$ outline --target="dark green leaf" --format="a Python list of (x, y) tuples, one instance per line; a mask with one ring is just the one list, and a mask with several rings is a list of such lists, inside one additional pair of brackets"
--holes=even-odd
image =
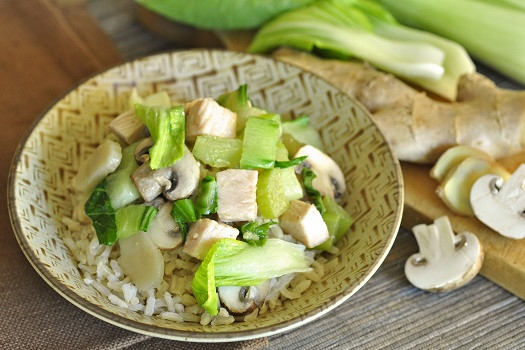
[(188, 223), (191, 223), (197, 221), (197, 217), (193, 203), (190, 199), (182, 199), (174, 202), (171, 214), (175, 221), (178, 225), (184, 242), (187, 236), (188, 230)]
[(217, 212), (217, 184), (216, 179), (210, 176), (207, 176), (202, 179), (200, 186), (200, 193), (196, 200), (195, 205), (195, 211), (198, 218), (202, 217), (202, 215), (208, 215)]
[(142, 231), (147, 232), (149, 229), (151, 223), (157, 213), (157, 209), (155, 207), (151, 206), (146, 206), (139, 229)]
[(117, 241), (117, 227), (114, 208), (112, 207), (111, 202), (105, 188), (106, 180), (104, 180), (96, 186), (91, 195), (84, 206), (86, 214), (92, 220), (94, 229), (95, 229), (99, 243), (111, 246)]
[(251, 245), (256, 246), (262, 246), (266, 243), (268, 231), (271, 225), (277, 224), (277, 222), (272, 221), (259, 225), (255, 222), (249, 222), (241, 226), (241, 232), (243, 236), (243, 240)]
[(301, 173), (305, 190), (307, 194), (313, 202), (316, 207), (321, 214), (325, 213), (325, 209), (320, 192), (316, 190), (313, 186), (313, 181), (317, 176), (310, 168), (304, 167)]
[(302, 162), (308, 157), (306, 156), (301, 156), (303, 157), (298, 157), (288, 161), (275, 161), (274, 166), (277, 168), (286, 168), (299, 165)]

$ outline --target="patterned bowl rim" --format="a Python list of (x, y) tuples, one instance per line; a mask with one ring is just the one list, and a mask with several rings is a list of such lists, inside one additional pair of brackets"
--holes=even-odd
[[(91, 315), (101, 320), (116, 326), (135, 332), (151, 336), (181, 341), (196, 342), (228, 342), (241, 341), (265, 337), (290, 331), (319, 318), (343, 303), (359, 290), (372, 276), (378, 269), (386, 257), (393, 244), (400, 226), (403, 211), (404, 195), (404, 187), (401, 169), (399, 161), (393, 152), (391, 146), (367, 110), (361, 103), (342, 91), (327, 80), (303, 69), (268, 56), (261, 56), (281, 64), (290, 66), (317, 77), (342, 93), (367, 115), (381, 137), (392, 157), (397, 185), (395, 189), (398, 193), (398, 206), (395, 211), (394, 223), (383, 250), (359, 281), (351, 288), (344, 290), (328, 299), (324, 304), (306, 313), (289, 320), (273, 325), (245, 331), (219, 332), (194, 332), (164, 328), (135, 321), (119, 316), (89, 302), (64, 285), (59, 282), (37, 258), (23, 234), (23, 229), (17, 214), (15, 196), (15, 189), (17, 176), (16, 169), (26, 145), (28, 139), (41, 121), (54, 106), (72, 91), (76, 89), (91, 79), (111, 69), (155, 56), (169, 54), (199, 51), (217, 52), (229, 52), (225, 49), (184, 49), (180, 50), (169, 50), (124, 61), (99, 71), (80, 81), (52, 102), (48, 106), (29, 127), (20, 141), (15, 151), (9, 171), (7, 204), (11, 223), (16, 239), (22, 251), (36, 272), (59, 294), (72, 304)], [(248, 53), (236, 52), (243, 55), (254, 56)]]

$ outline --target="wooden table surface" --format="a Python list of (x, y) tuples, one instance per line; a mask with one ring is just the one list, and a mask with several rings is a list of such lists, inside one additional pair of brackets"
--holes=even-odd
[[(13, 258), (19, 264), (27, 264), (24, 270), (33, 284), (34, 294), (40, 296), (42, 302), (54, 306), (52, 311), (46, 310), (46, 319), (54, 320), (48, 325), (39, 321), (43, 312), (35, 301), (29, 310), (26, 301), (0, 302), (1, 310), (10, 310), (0, 323), (4, 331), (0, 333), (0, 348), (27, 348), (152, 349), (215, 349), (219, 348), (238, 349), (264, 348), (277, 349), (454, 349), (514, 349), (525, 348), (525, 337), (523, 331), (525, 324), (525, 302), (480, 276), (464, 288), (445, 294), (434, 294), (421, 291), (411, 286), (406, 279), (403, 272), (404, 263), (409, 256), (417, 251), (417, 246), (411, 233), (402, 228), (390, 253), (380, 269), (365, 286), (346, 302), (320, 319), (291, 332), (252, 342), (237, 343), (228, 345), (190, 344), (164, 340), (136, 334), (105, 323), (77, 309), (43, 283), (18, 252), (13, 252)], [(135, 7), (132, 0), (88, 0), (87, 7), (94, 19), (107, 34), (125, 60), (161, 51), (180, 47), (149, 32), (138, 23), (134, 14)], [(63, 331), (66, 326), (58, 321), (70, 315), (82, 330), (73, 336)], [(514, 83), (485, 69), (502, 87), (519, 87)], [(7, 292), (13, 287), (0, 281), (0, 291)], [(6, 134), (17, 127), (16, 123), (1, 131)], [(5, 331), (8, 324), (16, 324), (15, 328)], [(56, 97), (51, 91), (48, 104)], [(31, 317), (25, 315), (32, 312)]]

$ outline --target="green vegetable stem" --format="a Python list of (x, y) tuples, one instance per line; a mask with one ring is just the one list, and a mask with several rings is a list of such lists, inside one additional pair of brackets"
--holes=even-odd
[(305, 190), (307, 194), (312, 200), (314, 204), (320, 213), (323, 214), (326, 210), (324, 205), (322, 199), (320, 192), (316, 190), (313, 186), (313, 180), (317, 177), (315, 173), (310, 169), (304, 166), (301, 173)]

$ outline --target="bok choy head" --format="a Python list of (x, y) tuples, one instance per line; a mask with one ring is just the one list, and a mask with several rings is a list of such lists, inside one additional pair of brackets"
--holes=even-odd
[(284, 13), (264, 26), (257, 34), (248, 51), (253, 52), (265, 52), (279, 46), (290, 46), (301, 50), (314, 52), (320, 55), (342, 59), (358, 58), (368, 62), (378, 68), (397, 75), (451, 100), (456, 99), (458, 79), (462, 74), (474, 71), (474, 65), (462, 47), (454, 43), (431, 34), (400, 26), (388, 11), (374, 2), (367, 0), (326, 0), (316, 2), (308, 6)]

